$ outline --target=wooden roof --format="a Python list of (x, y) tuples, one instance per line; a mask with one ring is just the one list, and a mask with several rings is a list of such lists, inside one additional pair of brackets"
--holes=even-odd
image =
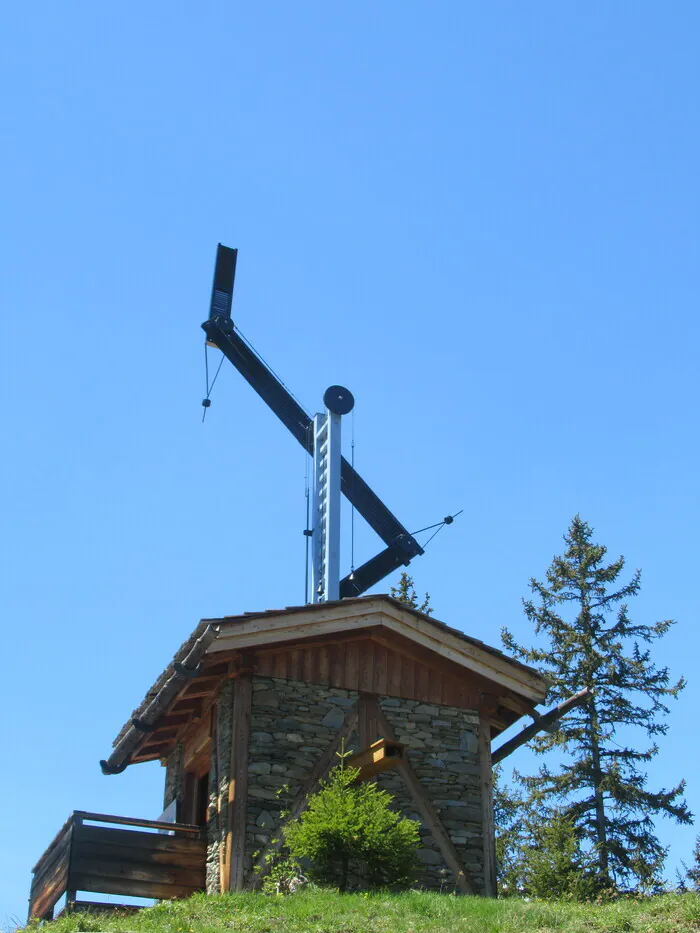
[[(123, 746), (125, 764), (166, 756), (194, 720), (199, 720), (214, 699), (222, 682), (241, 669), (254, 667), (260, 674), (306, 680), (370, 692), (416, 698), (430, 703), (490, 709), (495, 735), (544, 700), (548, 683), (538, 672), (483, 642), (383, 594), (251, 613), (202, 621), (146, 695), (115, 740), (110, 762), (117, 763)], [(200, 673), (196, 678), (183, 677), (175, 693), (172, 682), (184, 660), (203, 644)], [(133, 723), (157, 708), (158, 714), (149, 731), (135, 736)]]

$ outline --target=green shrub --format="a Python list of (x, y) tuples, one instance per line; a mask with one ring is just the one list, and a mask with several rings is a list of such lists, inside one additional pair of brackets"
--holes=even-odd
[(524, 857), (523, 873), (525, 891), (538, 898), (585, 900), (592, 897), (598, 893), (595, 873), (589, 857), (582, 852), (572, 821), (560, 812), (552, 811), (544, 821), (535, 824), (532, 829), (531, 845)]
[(356, 783), (359, 771), (346, 766), (342, 763), (333, 770), (318, 792), (311, 797), (304, 813), (284, 829), (285, 843), (293, 863), (303, 862), (305, 874), (316, 883), (337, 887), (342, 893), (352, 887), (375, 889), (386, 887), (407, 887), (412, 880), (419, 840), (418, 824), (395, 813), (388, 807), (393, 798), (373, 782)]

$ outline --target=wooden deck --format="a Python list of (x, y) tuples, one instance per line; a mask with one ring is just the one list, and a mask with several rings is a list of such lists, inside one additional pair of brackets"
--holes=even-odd
[(78, 891), (162, 899), (183, 898), (205, 888), (206, 842), (199, 827), (193, 826), (75, 811), (68, 820), (34, 867), (30, 896), (29, 918), (52, 919), (56, 902), (66, 893), (66, 910), (79, 905), (75, 897)]

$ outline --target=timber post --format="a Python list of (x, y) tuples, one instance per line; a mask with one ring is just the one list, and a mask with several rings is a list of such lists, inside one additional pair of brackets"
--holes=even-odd
[(480, 718), (479, 739), (480, 783), (481, 789), (484, 872), (484, 892), (487, 897), (497, 897), (497, 881), (493, 790), (493, 768), (491, 754), (491, 723), (483, 714)]
[(234, 682), (234, 710), (232, 730), (231, 761), (229, 785), (228, 824), (227, 842), (228, 878), (228, 891), (239, 891), (243, 888), (245, 869), (245, 845), (246, 817), (248, 797), (248, 764), (251, 718), (252, 696), (252, 672), (246, 671), (238, 675)]

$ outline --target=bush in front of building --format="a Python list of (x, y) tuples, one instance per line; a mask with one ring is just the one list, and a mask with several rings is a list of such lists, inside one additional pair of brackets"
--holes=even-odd
[(418, 822), (403, 817), (389, 808), (393, 797), (372, 781), (357, 783), (359, 771), (345, 765), (341, 757), (341, 764), (333, 770), (318, 792), (310, 797), (307, 809), (284, 829), (284, 840), (292, 862), (303, 866), (304, 874), (315, 883), (336, 888), (342, 892), (352, 889), (406, 888), (414, 878), (419, 841)]

